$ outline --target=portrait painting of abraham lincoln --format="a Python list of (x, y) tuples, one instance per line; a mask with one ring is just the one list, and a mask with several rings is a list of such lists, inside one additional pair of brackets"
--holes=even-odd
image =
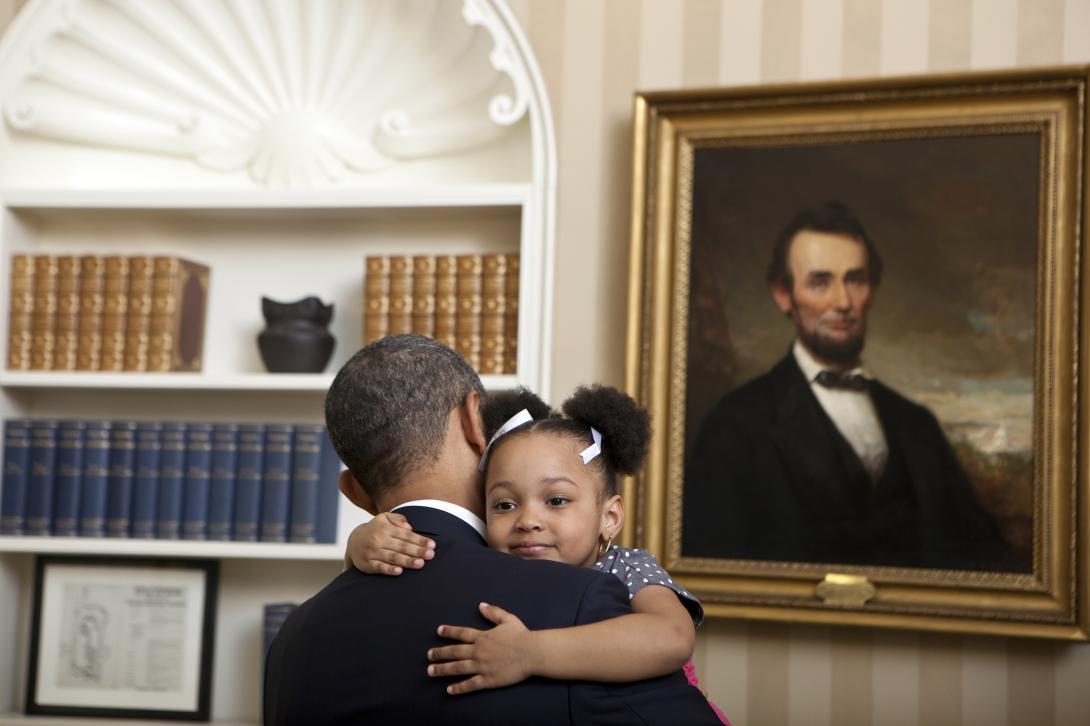
[(1014, 132), (929, 138), (883, 138), (835, 143), (700, 148), (694, 153), (681, 550), (686, 557), (1025, 573), (1031, 568), (1035, 301), (1038, 244), (1040, 144), (1036, 134)]
[(710, 616), (868, 625), (1090, 640), (1090, 461), (1083, 452), (1090, 413), (1090, 321), (1087, 172), (1090, 155), (1089, 66), (638, 93), (636, 99), (626, 384), (652, 417), (648, 462), (625, 488), (632, 515), (624, 537), (658, 554), (673, 576), (702, 599)]

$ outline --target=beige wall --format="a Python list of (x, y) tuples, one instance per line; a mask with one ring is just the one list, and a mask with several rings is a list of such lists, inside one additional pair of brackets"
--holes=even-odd
[(6, 30), (14, 17), (22, 7), (26, 4), (26, 0), (0, 0), (0, 33)]
[[(552, 394), (558, 401), (582, 381), (602, 381), (623, 385), (632, 93), (644, 90), (1090, 62), (1090, 0), (509, 0), (535, 51), (551, 97), (559, 147), (558, 244)], [(696, 658), (699, 672), (716, 700), (737, 725), (846, 726), (879, 725), (1084, 726), (1090, 724), (1090, 647), (1004, 639), (742, 622), (715, 622), (702, 627)]]

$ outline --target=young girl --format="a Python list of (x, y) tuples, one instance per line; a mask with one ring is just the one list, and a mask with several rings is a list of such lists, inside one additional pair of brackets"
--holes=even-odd
[[(623, 523), (623, 506), (618, 487), (618, 475), (636, 473), (646, 455), (650, 431), (648, 415), (627, 395), (611, 387), (582, 387), (563, 404), (564, 415), (557, 414), (535, 395), (524, 390), (491, 396), (484, 411), (485, 427), (492, 437), (480, 464), (484, 472), (488, 546), (527, 559), (545, 559), (598, 568), (618, 577), (628, 589), (634, 613), (606, 621), (567, 628), (529, 631), (515, 615), (482, 602), (481, 613), (496, 626), (488, 630), (442, 625), (438, 634), (460, 643), (430, 650), (428, 671), (431, 676), (470, 676), (447, 689), (452, 695), (512, 684), (531, 676), (578, 680), (627, 681), (666, 675), (683, 666), (691, 684), (698, 685), (689, 660), (703, 612), (699, 602), (663, 570), (649, 552), (611, 546)], [(358, 569), (370, 573), (401, 574), (403, 566), (419, 568), (432, 556), (434, 543), (410, 532), (404, 518), (387, 513), (360, 527), (350, 536), (348, 556)]]

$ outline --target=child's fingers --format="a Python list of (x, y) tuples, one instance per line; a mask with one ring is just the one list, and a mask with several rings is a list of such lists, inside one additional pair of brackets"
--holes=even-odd
[(446, 661), (451, 662), (471, 659), (473, 654), (473, 650), (471, 645), (450, 645), (429, 649), (427, 653), (428, 660), (433, 662)]
[(386, 532), (387, 536), (406, 541), (425, 547), (429, 546), (434, 547), (434, 541), (423, 535), (398, 527), (390, 525), (386, 525)]
[(481, 613), (491, 622), (498, 625), (513, 620), (522, 623), (516, 616), (497, 606), (482, 602), (479, 606)]
[(438, 635), (445, 638), (460, 641), (464, 643), (474, 643), (477, 639), (481, 632), (480, 630), (468, 627), (444, 625), (440, 625), (437, 630)]
[(481, 690), (488, 686), (482, 676), (478, 675), (471, 678), (451, 685), (447, 687), (447, 693), (451, 695), (457, 695), (471, 692)]
[(383, 549), (376, 553), (376, 558), (381, 560), (389, 564), (412, 569), (421, 569), (424, 565), (424, 560), (420, 558), (405, 555), (397, 551), (388, 549)]
[(373, 574), (381, 574), (391, 576), (399, 576), (403, 571), (402, 567), (379, 560), (368, 560), (367, 563), (370, 569), (364, 569), (363, 571)]
[(386, 512), (382, 512), (374, 517), (373, 522), (378, 528), (389, 530), (398, 529), (402, 529), (395, 518), (396, 517), (401, 516), (394, 513)]
[(387, 512), (379, 516), (385, 516), (388, 521), (400, 528), (403, 528), (412, 531), (412, 526), (404, 516), (395, 512)]
[(439, 677), (476, 674), (478, 670), (476, 664), (470, 660), (457, 660), (449, 662), (435, 663), (428, 666), (427, 671), (430, 676)]
[(434, 549), (428, 547), (422, 543), (393, 537), (383, 541), (382, 546), (387, 549), (416, 558), (427, 559), (434, 557)]

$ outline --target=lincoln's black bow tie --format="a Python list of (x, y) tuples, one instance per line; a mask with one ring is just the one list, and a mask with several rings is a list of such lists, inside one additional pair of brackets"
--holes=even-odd
[(841, 389), (859, 391), (863, 391), (867, 389), (867, 380), (863, 375), (856, 373), (840, 373), (829, 370), (824, 370), (817, 374), (815, 381), (819, 384), (830, 389)]

